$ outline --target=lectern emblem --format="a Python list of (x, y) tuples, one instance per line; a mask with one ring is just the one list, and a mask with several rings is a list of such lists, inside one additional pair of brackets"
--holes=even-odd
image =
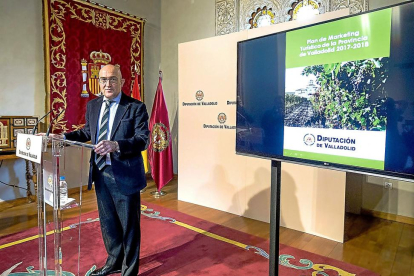
[(30, 150), (31, 146), (31, 142), (30, 138), (27, 138), (26, 143), (26, 149), (29, 150)]
[(47, 181), (47, 183), (50, 189), (52, 189), (53, 183), (53, 176), (51, 175), (49, 175)]
[(166, 149), (169, 145), (170, 139), (170, 132), (169, 130), (164, 124), (160, 123), (156, 123), (153, 127), (153, 129), (151, 133), (151, 138), (153, 150), (156, 152), (161, 152)]

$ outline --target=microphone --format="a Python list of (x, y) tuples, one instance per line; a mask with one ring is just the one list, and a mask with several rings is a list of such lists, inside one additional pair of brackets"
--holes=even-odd
[(48, 137), (51, 130), (51, 128), (53, 124), (56, 120), (63, 112), (64, 111), (65, 111), (64, 107), (57, 116), (52, 120), (46, 133), (46, 137)]
[(32, 133), (33, 135), (36, 134), (37, 128), (40, 121), (52, 112), (52, 108), (51, 110), (39, 119), (37, 120), (35, 125), (32, 130)]

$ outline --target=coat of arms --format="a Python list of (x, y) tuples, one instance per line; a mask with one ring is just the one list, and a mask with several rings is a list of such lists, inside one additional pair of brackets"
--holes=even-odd
[(102, 94), (100, 90), (99, 83), (99, 72), (102, 67), (111, 62), (111, 57), (108, 53), (104, 53), (100, 50), (99, 52), (95, 51), (90, 53), (90, 60), (93, 61), (88, 63), (85, 59), (81, 59), (82, 73), (82, 88), (81, 97), (89, 97), (89, 93), (97, 96), (101, 96)]

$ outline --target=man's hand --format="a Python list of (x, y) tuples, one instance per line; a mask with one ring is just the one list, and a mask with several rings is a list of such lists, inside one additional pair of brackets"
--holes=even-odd
[(119, 146), (117, 142), (116, 141), (112, 141), (104, 140), (100, 142), (95, 146), (95, 152), (100, 155), (105, 155), (109, 153), (114, 152), (119, 150)]

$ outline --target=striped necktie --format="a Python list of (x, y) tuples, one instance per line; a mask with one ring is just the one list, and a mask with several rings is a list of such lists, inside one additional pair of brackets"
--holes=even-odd
[[(107, 139), (108, 135), (109, 127), (109, 117), (110, 105), (115, 101), (105, 100), (105, 109), (101, 120), (97, 144), (102, 141)], [(101, 169), (105, 167), (106, 163), (106, 155), (98, 155), (96, 158), (96, 164), (100, 171)]]

